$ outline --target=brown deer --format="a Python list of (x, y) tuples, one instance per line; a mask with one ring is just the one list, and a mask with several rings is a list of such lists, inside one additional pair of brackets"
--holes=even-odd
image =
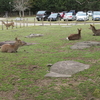
[(7, 28), (11, 26), (14, 27), (14, 22), (6, 23), (3, 21), (2, 20), (2, 24), (4, 24)]
[(79, 30), (78, 28), (78, 34), (72, 34), (65, 39), (69, 40), (79, 40), (81, 37), (81, 29), (82, 31), (81, 27)]
[(1, 52), (13, 53), (17, 52), (17, 48), (18, 50), (19, 46), (23, 46), (24, 45), (20, 39), (15, 38), (16, 42), (13, 44), (5, 44), (1, 46)]
[(90, 28), (88, 29), (91, 29), (94, 34), (92, 35), (95, 36), (100, 36), (100, 29), (96, 29), (95, 26), (90, 24)]

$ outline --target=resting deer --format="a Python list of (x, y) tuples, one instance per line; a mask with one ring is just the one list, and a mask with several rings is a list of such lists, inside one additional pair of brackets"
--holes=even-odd
[(1, 52), (13, 53), (17, 52), (17, 49), (20, 48), (18, 47), (23, 45), (22, 41), (16, 38), (15, 37), (16, 42), (13, 44), (5, 44), (1, 46)]
[(81, 37), (81, 29), (82, 31), (81, 27), (79, 30), (78, 28), (78, 34), (72, 34), (65, 39), (69, 40), (79, 40)]
[(11, 26), (14, 27), (14, 22), (6, 23), (3, 21), (2, 20), (2, 24), (4, 24), (7, 28)]
[(95, 36), (100, 36), (100, 29), (96, 29), (95, 26), (94, 26), (90, 24), (90, 28), (88, 29), (91, 29), (94, 34), (92, 35)]

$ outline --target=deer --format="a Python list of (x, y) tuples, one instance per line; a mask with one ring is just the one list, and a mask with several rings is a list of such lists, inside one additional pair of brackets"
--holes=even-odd
[(16, 53), (19, 47), (24, 45), (22, 41), (19, 39), (15, 38), (15, 43), (13, 44), (3, 44), (1, 47), (1, 52), (12, 53)]
[(70, 35), (65, 39), (70, 40), (79, 40), (81, 37), (81, 29), (82, 31), (81, 27), (79, 30), (78, 28), (78, 34), (72, 34)]
[(91, 29), (94, 34), (92, 35), (95, 36), (100, 36), (100, 29), (96, 29), (95, 26), (90, 24), (90, 28), (88, 29)]
[(7, 28), (11, 26), (14, 27), (14, 22), (6, 23), (3, 21), (2, 20), (2, 24), (4, 24)]

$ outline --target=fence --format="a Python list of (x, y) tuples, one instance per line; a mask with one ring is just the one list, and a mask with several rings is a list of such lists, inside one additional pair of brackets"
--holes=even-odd
[[(80, 21), (82, 22), (78, 21), (67, 21), (69, 20), (64, 21), (60, 20), (62, 21), (42, 21), (44, 20), (40, 21), (37, 21), (36, 18), (33, 18), (31, 21), (31, 23), (28, 18), (24, 18), (22, 19), (18, 19), (9, 21), (7, 20), (4, 21), (4, 24), (1, 20), (2, 29), (3, 31), (6, 27), (7, 30), (12, 27), (13, 28), (11, 29), (16, 28), (20, 27), (18, 28), (24, 27), (33, 26), (40, 25), (38, 26), (51, 25), (49, 26), (54, 25), (77, 25), (84, 24), (82, 25), (91, 24), (100, 24), (100, 21), (90, 21), (92, 22), (88, 21)], [(11, 23), (14, 23), (14, 27), (13, 27)]]

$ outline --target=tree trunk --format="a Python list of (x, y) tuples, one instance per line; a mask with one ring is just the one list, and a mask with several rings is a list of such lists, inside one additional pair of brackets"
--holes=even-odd
[(24, 11), (22, 11), (22, 14), (24, 18)]
[(21, 15), (21, 11), (19, 11), (19, 15), (20, 19), (22, 16)]
[(29, 16), (31, 16), (31, 12), (29, 8)]

